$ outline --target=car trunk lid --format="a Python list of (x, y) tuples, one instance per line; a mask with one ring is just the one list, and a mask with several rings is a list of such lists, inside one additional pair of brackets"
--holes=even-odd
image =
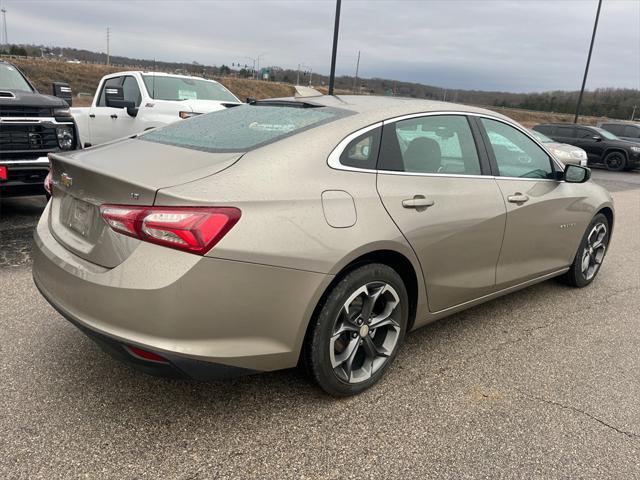
[(90, 149), (66, 154), (50, 154), (52, 177), (52, 195), (49, 223), (51, 232), (64, 247), (86, 260), (108, 268), (115, 267), (128, 257), (139, 244), (138, 240), (113, 232), (101, 218), (99, 206), (106, 203), (146, 206), (153, 205), (156, 193), (159, 189), (191, 182), (219, 172), (233, 164), (241, 157), (243, 153), (210, 153), (133, 139), (104, 145)]

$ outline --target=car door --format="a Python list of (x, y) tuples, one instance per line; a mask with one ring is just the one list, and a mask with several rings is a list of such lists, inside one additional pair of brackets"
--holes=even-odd
[(135, 77), (129, 75), (124, 76), (112, 77), (103, 82), (96, 104), (91, 110), (89, 120), (91, 139), (91, 143), (94, 145), (110, 141), (119, 138), (138, 133), (136, 126), (136, 117), (130, 116), (125, 108), (115, 108), (106, 106), (105, 88), (119, 86), (123, 87), (124, 99), (134, 101), (138, 107), (141, 102), (141, 93)]
[(576, 145), (586, 151), (589, 160), (597, 162), (602, 160), (602, 158), (605, 148), (605, 142), (600, 133), (592, 129), (581, 127), (576, 127)]
[(498, 186), (490, 175), (486, 156), (477, 147), (468, 118), (464, 115), (427, 115), (385, 122), (378, 161), (377, 188), (385, 208), (414, 250), (422, 266), (430, 312), (437, 312), (494, 292), (496, 267), (504, 231), (506, 209)]
[(521, 129), (498, 119), (482, 117), (476, 120), (482, 129), (493, 172), (507, 208), (507, 214), (504, 238), (496, 272), (497, 288), (502, 289), (547, 274), (559, 271), (572, 263), (578, 243), (590, 219), (589, 208), (584, 202), (580, 186), (559, 180), (558, 168), (543, 148)]

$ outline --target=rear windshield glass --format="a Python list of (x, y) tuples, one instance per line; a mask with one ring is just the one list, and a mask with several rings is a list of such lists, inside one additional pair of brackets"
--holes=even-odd
[(303, 108), (283, 106), (266, 106), (242, 105), (228, 109), (194, 117), (188, 120), (180, 121), (142, 135), (139, 138), (144, 140), (200, 150), (215, 152), (240, 152), (249, 150), (333, 120), (347, 113), (340, 110), (323, 107), (319, 108)]

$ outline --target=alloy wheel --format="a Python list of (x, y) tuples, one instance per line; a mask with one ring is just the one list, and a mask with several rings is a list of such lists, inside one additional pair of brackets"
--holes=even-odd
[(606, 166), (611, 170), (619, 170), (623, 168), (625, 159), (621, 153), (615, 152), (607, 156), (606, 161)]
[(601, 264), (605, 254), (606, 249), (606, 245), (605, 241), (607, 233), (607, 226), (603, 223), (597, 223), (588, 234), (586, 244), (582, 255), (581, 268), (583, 276), (587, 280), (591, 280), (597, 272)]
[(400, 323), (396, 319), (400, 304), (400, 297), (392, 286), (383, 282), (370, 282), (356, 290), (344, 303), (335, 321), (329, 346), (331, 363), (334, 373), (339, 379), (350, 384), (359, 383), (367, 380), (384, 366), (398, 344), (401, 330)]

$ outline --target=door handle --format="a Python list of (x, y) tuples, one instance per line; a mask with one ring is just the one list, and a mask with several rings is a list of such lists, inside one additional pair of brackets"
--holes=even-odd
[(95, 118), (95, 114), (90, 114), (89, 117), (91, 118)]
[(410, 199), (406, 199), (402, 201), (402, 206), (405, 208), (412, 208), (421, 211), (435, 204), (434, 200), (428, 199), (421, 195), (416, 195)]
[(529, 196), (520, 193), (516, 193), (516, 194), (511, 195), (507, 198), (509, 202), (514, 203), (523, 203), (529, 200)]
[(113, 119), (117, 119), (118, 118), (117, 114), (112, 114), (109, 116)]

